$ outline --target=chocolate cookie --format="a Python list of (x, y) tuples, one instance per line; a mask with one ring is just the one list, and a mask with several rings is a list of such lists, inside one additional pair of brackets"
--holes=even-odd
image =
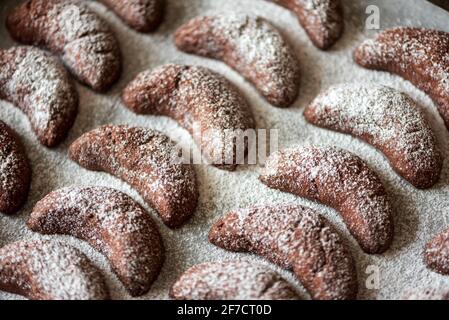
[(86, 241), (93, 247), (104, 254), (108, 259), (117, 276), (132, 296), (138, 296), (146, 293), (159, 274), (164, 260), (164, 247), (157, 227), (148, 214), (142, 207), (127, 195), (114, 189), (103, 187), (68, 187), (50, 193), (36, 204), (27, 223), (28, 227), (32, 230), (43, 234), (62, 234), (71, 235)]
[(429, 188), (439, 180), (443, 161), (436, 139), (429, 124), (416, 104), (410, 97), (391, 88), (374, 84), (345, 84), (334, 86), (320, 94), (305, 110), (305, 118), (310, 122), (320, 127), (331, 129), (339, 132), (348, 133), (363, 140), (377, 148), (386, 156), (394, 170), (417, 188)]
[(25, 202), (28, 194), (31, 178), (31, 169), (23, 146), (19, 138), (12, 129), (7, 126), (4, 122), (0, 120), (0, 212), (7, 214), (12, 214), (17, 212)]
[(247, 140), (243, 138), (245, 131), (255, 127), (253, 116), (246, 101), (234, 86), (223, 77), (207, 68), (199, 67), (168, 64), (158, 68), (152, 72), (148, 70), (141, 73), (126, 87), (122, 95), (124, 103), (131, 110), (139, 114), (149, 114), (169, 116), (190, 132), (202, 151), (206, 160), (220, 168), (234, 171), (238, 163), (242, 165), (248, 146)]
[(27, 116), (40, 143), (48, 147), (53, 147), (59, 144), (66, 136), (76, 117), (78, 105), (78, 94), (67, 72), (60, 64), (58, 60), (41, 50), (31, 47), (14, 47), (8, 50), (0, 50), (0, 98), (8, 101), (20, 108)]
[(188, 220), (195, 211), (198, 199), (198, 191), (196, 181), (195, 172), (192, 165), (178, 162), (179, 149), (168, 137), (154, 130), (139, 127), (117, 126), (107, 125), (86, 133), (79, 138), (70, 146), (69, 155), (71, 159), (87, 169), (97, 171), (104, 171), (117, 177), (128, 183), (137, 190), (148, 204), (157, 210), (163, 222), (170, 227), (178, 227)]
[(231, 251), (255, 253), (286, 269), (291, 269), (299, 279), (314, 299), (355, 299), (357, 292), (357, 278), (353, 260), (350, 253), (342, 242), (339, 236), (325, 218), (308, 208), (302, 206), (285, 204), (236, 210), (227, 214), (216, 222), (210, 231), (209, 238), (210, 242), (220, 247)]
[(127, 25), (136, 30), (142, 32), (150, 32), (155, 30), (159, 26), (163, 19), (165, 4), (165, 0), (125, 0), (127, 1), (119, 0), (97, 0), (104, 4), (116, 13)]
[(271, 155), (266, 162), (266, 166), (261, 173), (260, 180), (269, 187), (294, 194), (311, 200), (318, 201), (333, 208), (339, 212), (351, 233), (365, 252), (373, 254), (382, 253), (388, 249), (393, 239), (393, 229), (392, 208), (383, 185), (376, 173), (370, 169), (362, 159), (344, 150), (332, 147), (312, 147), (296, 147), (280, 151)]
[(27, 0), (9, 13), (6, 20), (6, 25), (12, 37), (21, 43), (37, 45), (41, 46), (60, 56), (71, 72), (82, 82), (97, 91), (106, 91), (118, 78), (121, 71), (121, 56), (118, 42), (106, 22), (84, 4), (76, 0)]
[(20, 241), (6, 245), (0, 249), (0, 290), (21, 295), (34, 300), (96, 300), (109, 299), (109, 293), (102, 274), (89, 260), (82, 252), (66, 244), (54, 241)]
[(316, 47), (325, 50), (329, 48), (341, 37), (344, 28), (343, 11), (340, 0), (267, 0), (276, 3), (292, 11), (297, 16), (300, 23), (307, 33), (309, 37)]
[(176, 282), (171, 288), (170, 293), (171, 298), (179, 300), (297, 300), (298, 296), (292, 286), (276, 272), (271, 270), (264, 266), (253, 262), (245, 261), (225, 261), (223, 262), (209, 262), (196, 265), (187, 270)]
[(438, 234), (427, 243), (425, 247), (425, 262), (428, 267), (433, 270), (441, 274), (449, 275), (449, 229), (448, 229)]
[(176, 33), (175, 38), (176, 46), (183, 51), (220, 60), (224, 62), (234, 69), (255, 86), (258, 91), (272, 104), (278, 107), (288, 107), (293, 103), (298, 94), (300, 78), (299, 64), (293, 50), (283, 38), (279, 31), (268, 21), (260, 17), (241, 15), (204, 16), (195, 18), (179, 28)]
[(416, 291), (408, 292), (404, 295), (403, 300), (449, 300), (449, 291), (447, 290), (440, 290), (433, 288), (429, 288), (421, 291)]
[(366, 68), (391, 72), (398, 75), (411, 82), (430, 96), (435, 102), (448, 130), (449, 128), (449, 34), (441, 31), (423, 29), (419, 28), (401, 27), (388, 29), (380, 33), (375, 39), (366, 41), (357, 48), (354, 54), (354, 60), (360, 65)]

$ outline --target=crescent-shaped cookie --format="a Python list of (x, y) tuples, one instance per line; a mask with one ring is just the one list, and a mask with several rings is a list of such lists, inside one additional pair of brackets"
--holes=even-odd
[(12, 214), (17, 212), (22, 206), (26, 200), (30, 186), (31, 176), (31, 169), (23, 146), (16, 133), (3, 122), (0, 119), (0, 212), (7, 214)]
[(50, 193), (36, 204), (27, 223), (28, 227), (32, 230), (43, 234), (61, 234), (70, 235), (86, 241), (93, 247), (104, 254), (108, 259), (113, 270), (132, 296), (138, 296), (146, 293), (159, 274), (164, 260), (164, 247), (157, 227), (148, 214), (142, 207), (127, 195), (114, 189), (103, 187), (67, 187)]
[(87, 169), (97, 171), (103, 171), (113, 175), (128, 183), (137, 190), (148, 204), (157, 210), (163, 222), (170, 227), (178, 227), (188, 220), (195, 211), (198, 199), (198, 192), (195, 173), (192, 165), (180, 163), (178, 158), (179, 150), (172, 140), (161, 133), (150, 129), (138, 127), (118, 126), (106, 125), (86, 133), (80, 137), (70, 146), (69, 155), (71, 159)]
[(408, 96), (389, 87), (373, 84), (346, 84), (334, 86), (320, 94), (306, 109), (304, 115), (309, 122), (320, 127), (350, 134), (363, 140), (377, 148), (385, 155), (393, 169), (402, 177), (418, 188), (428, 188), (435, 184), (439, 179), (442, 167), (442, 156), (431, 128), (421, 111), (413, 100)]
[(242, 164), (248, 147), (243, 135), (246, 130), (254, 129), (255, 125), (252, 114), (246, 101), (234, 86), (223, 77), (208, 69), (201, 67), (168, 64), (153, 71), (145, 71), (139, 74), (125, 89), (122, 96), (124, 103), (129, 109), (139, 114), (165, 115), (174, 119), (183, 127), (191, 133), (194, 139), (201, 149), (207, 161), (222, 169), (235, 170), (237, 164)]
[(20, 108), (27, 116), (40, 143), (48, 147), (53, 147), (60, 143), (66, 136), (76, 117), (78, 106), (78, 94), (67, 72), (60, 64), (58, 60), (41, 50), (31, 47), (14, 47), (8, 50), (0, 50), (0, 98), (8, 101)]
[(449, 34), (442, 31), (431, 30), (419, 28), (403, 27), (398, 27), (383, 31), (374, 39), (367, 40), (358, 47), (354, 54), (354, 60), (360, 65), (366, 68), (390, 72), (398, 75), (409, 81), (429, 95), (435, 102), (447, 128), (449, 128)]
[(326, 219), (309, 208), (301, 206), (285, 204), (236, 210), (227, 214), (216, 222), (211, 229), (209, 235), (209, 242), (230, 251), (255, 253), (282, 267), (293, 271), (314, 299), (355, 299), (357, 292), (357, 278), (353, 259), (340, 237)]
[(291, 285), (276, 272), (260, 264), (247, 261), (221, 261), (219, 262), (211, 262), (199, 264), (192, 267), (182, 274), (171, 288), (170, 293), (171, 298), (179, 300), (297, 300), (299, 297)]
[(119, 0), (97, 0), (113, 10), (127, 25), (140, 32), (150, 32), (155, 30), (159, 26), (163, 19), (165, 4), (165, 0), (125, 0), (127, 1)]
[(260, 180), (269, 187), (294, 194), (312, 200), (320, 202), (333, 208), (339, 212), (351, 233), (365, 252), (373, 254), (382, 253), (388, 249), (393, 239), (393, 230), (392, 209), (391, 205), (381, 181), (375, 172), (370, 169), (362, 159), (344, 150), (331, 147), (295, 147), (283, 150), (270, 155), (260, 176)]
[(298, 95), (300, 78), (299, 64), (293, 50), (284, 39), (281, 34), (273, 25), (263, 18), (244, 15), (231, 15), (226, 15), (197, 17), (180, 27), (175, 34), (175, 43), (178, 48), (186, 52), (221, 60), (234, 69), (255, 86), (258, 91), (273, 105), (279, 107), (287, 107), (291, 105)]
[(449, 229), (448, 229), (438, 234), (427, 243), (425, 247), (425, 262), (428, 267), (433, 270), (441, 274), (449, 275)]
[(343, 11), (340, 0), (268, 0), (286, 8), (293, 12), (297, 16), (300, 23), (315, 46), (323, 50), (330, 48), (341, 36), (344, 28)]
[(0, 249), (0, 290), (24, 296), (29, 299), (38, 300), (98, 300), (109, 299), (109, 292), (102, 274), (90, 261), (84, 254), (74, 247), (55, 241), (38, 241), (21, 241), (9, 244)]
[(60, 57), (71, 72), (83, 83), (97, 91), (106, 91), (118, 78), (121, 71), (121, 56), (118, 42), (106, 22), (79, 0), (27, 0), (12, 10), (8, 15), (6, 21), (7, 28), (14, 39), (22, 43), (42, 46)]

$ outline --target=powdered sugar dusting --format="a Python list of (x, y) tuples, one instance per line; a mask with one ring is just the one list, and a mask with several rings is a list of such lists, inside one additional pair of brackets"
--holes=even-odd
[[(17, 7), (8, 17), (7, 26), (13, 37), (19, 41), (30, 44), (42, 45), (54, 53), (60, 55), (67, 66), (78, 79), (96, 90), (105, 90), (118, 78), (121, 67), (120, 49), (114, 35), (105, 21), (83, 3), (77, 0), (55, 0), (49, 2), (45, 0), (30, 0), (29, 2)], [(26, 38), (25, 33), (34, 35)]]
[[(0, 135), (0, 188), (4, 194), (11, 194), (16, 187), (19, 182), (17, 179), (18, 174), (22, 164), (23, 164), (23, 158), (19, 160), (19, 156), (15, 153), (17, 152), (11, 146), (12, 141), (10, 136), (4, 134), (3, 128), (0, 130), (3, 131)], [(0, 128), (6, 125), (2, 122), (0, 122)]]
[(241, 58), (241, 61), (237, 60), (236, 70), (247, 70), (244, 74), (247, 78), (254, 80), (259, 77), (267, 76), (267, 79), (259, 79), (258, 84), (258, 88), (264, 95), (269, 96), (271, 92), (288, 89), (293, 92), (297, 90), (296, 86), (298, 82), (299, 72), (299, 67), (298, 62), (290, 47), (284, 40), (279, 32), (266, 20), (260, 17), (255, 17), (243, 15), (224, 15), (214, 18), (213, 22), (218, 30), (218, 34), (226, 38), (233, 46)]
[[(145, 114), (166, 115), (178, 121), (180, 125), (189, 131), (205, 156), (206, 160), (223, 167), (229, 163), (228, 168), (234, 168), (238, 162), (237, 158), (236, 143), (230, 133), (238, 134), (248, 129), (253, 129), (255, 125), (251, 111), (246, 101), (233, 85), (220, 75), (206, 68), (170, 64), (158, 68), (154, 71), (148, 70), (141, 73), (126, 87), (123, 95), (125, 104), (135, 112)], [(243, 149), (239, 157), (244, 157)]]
[(408, 300), (449, 300), (449, 291), (445, 290), (441, 290), (433, 288), (428, 288), (426, 289), (421, 289), (421, 291), (418, 290), (420, 289), (416, 289), (408, 291), (404, 294), (403, 299)]
[(193, 19), (178, 29), (175, 35), (175, 42), (178, 48), (185, 51), (221, 60), (236, 70), (245, 78), (250, 81), (265, 98), (277, 107), (289, 107), (297, 96), (298, 92), (300, 74), (297, 58), (293, 50), (280, 33), (268, 20), (258, 16), (243, 14), (229, 14), (225, 13), (220, 15), (200, 16)]
[(102, 187), (69, 187), (52, 192), (39, 202), (35, 207), (27, 224), (32, 230), (46, 234), (68, 234), (85, 240), (108, 257), (113, 269), (128, 288), (133, 294), (145, 292), (154, 280), (160, 270), (163, 260), (164, 250), (158, 230), (145, 211), (129, 197), (122, 193), (113, 189)]
[(171, 295), (178, 299), (203, 300), (207, 299), (212, 300), (259, 300), (263, 299), (292, 300), (299, 299), (291, 286), (275, 272), (262, 265), (247, 261), (224, 261), (222, 262), (213, 262), (205, 263), (194, 266), (186, 271), (173, 286), (171, 290)]
[(197, 203), (197, 189), (195, 171), (191, 165), (180, 163), (180, 151), (168, 137), (154, 130), (140, 127), (118, 126), (104, 126), (83, 135), (71, 146), (70, 157), (81, 165), (92, 170), (102, 170), (114, 175), (128, 182), (139, 191), (146, 201), (158, 210), (163, 220), (168, 224), (174, 226), (183, 222), (193, 213)]
[(306, 207), (291, 205), (278, 205), (276, 206), (261, 206), (238, 210), (227, 214), (214, 225), (209, 236), (211, 242), (226, 249), (235, 251), (254, 252), (287, 269), (292, 269), (298, 277), (308, 289), (309, 293), (316, 299), (352, 299), (357, 289), (355, 287), (356, 277), (352, 259), (339, 237), (323, 217)]
[(139, 31), (146, 32), (152, 31), (157, 28), (161, 21), (161, 16), (163, 15), (165, 0), (129, 0), (125, 2), (120, 0), (99, 0), (109, 7), (130, 26)]
[(0, 212), (8, 214), (16, 213), (24, 203), (28, 193), (31, 173), (27, 157), (23, 149), (23, 145), (18, 139), (15, 133), (7, 124), (0, 120)]
[(79, 300), (104, 299), (109, 296), (101, 274), (89, 261), (86, 256), (76, 249), (65, 244), (52, 241), (32, 241), (30, 242), (18, 242), (10, 244), (0, 249), (0, 286), (11, 286), (16, 287), (33, 299)]
[(18, 106), (29, 118), (33, 128), (41, 142), (47, 145), (52, 145), (61, 138), (70, 127), (77, 109), (78, 97), (76, 92), (68, 75), (55, 59), (44, 52), (31, 47), (15, 47), (3, 52), (2, 57), (3, 63), (0, 78), (2, 95), (9, 101)]
[[(344, 0), (347, 32), (331, 51), (323, 52), (315, 48), (298, 24), (296, 16), (281, 7), (262, 0), (191, 0), (185, 1), (167, 0), (167, 16), (161, 28), (154, 34), (140, 34), (131, 30), (114, 13), (95, 1), (85, 1), (112, 26), (123, 51), (124, 73), (116, 88), (105, 95), (99, 95), (78, 84), (81, 100), (78, 118), (66, 142), (55, 150), (48, 150), (35, 143), (35, 138), (21, 112), (5, 101), (0, 101), (0, 118), (19, 131), (34, 169), (30, 196), (26, 205), (15, 218), (0, 216), (0, 245), (21, 239), (29, 239), (37, 236), (26, 228), (25, 223), (36, 202), (55, 189), (72, 185), (99, 185), (112, 187), (128, 194), (145, 208), (158, 224), (167, 250), (166, 261), (157, 280), (143, 299), (168, 299), (168, 289), (186, 269), (199, 263), (243, 259), (264, 265), (277, 271), (295, 287), (303, 298), (309, 297), (292, 273), (247, 253), (234, 253), (215, 247), (208, 242), (207, 237), (211, 224), (226, 212), (255, 205), (290, 202), (311, 207), (331, 221), (353, 253), (358, 271), (359, 287), (359, 299), (400, 299), (406, 288), (448, 287), (449, 279), (426, 268), (422, 258), (424, 244), (439, 231), (448, 227), (447, 214), (449, 209), (448, 192), (448, 167), (445, 161), (440, 182), (430, 190), (418, 190), (392, 171), (384, 157), (371, 146), (346, 135), (319, 129), (307, 123), (302, 115), (304, 109), (320, 92), (332, 85), (349, 82), (367, 83), (374, 82), (392, 87), (411, 96), (423, 109), (441, 145), (444, 157), (449, 157), (448, 132), (429, 97), (409, 83), (387, 73), (365, 70), (352, 62), (352, 52), (354, 47), (378, 31), (360, 31), (366, 20), (365, 10), (372, 0)], [(258, 169), (252, 166), (239, 168), (236, 172), (231, 173), (208, 166), (196, 166), (200, 195), (198, 208), (191, 220), (180, 229), (172, 230), (162, 224), (154, 211), (131, 186), (108, 174), (85, 170), (67, 158), (68, 147), (72, 141), (86, 132), (108, 123), (147, 127), (163, 132), (184, 146), (193, 146), (191, 135), (174, 121), (165, 117), (136, 116), (119, 102), (120, 91), (141, 71), (155, 68), (168, 63), (173, 63), (204, 66), (221, 74), (235, 84), (247, 99), (253, 111), (258, 127), (279, 129), (279, 146), (283, 148), (292, 145), (317, 144), (336, 145), (359, 155), (381, 176), (395, 210), (395, 239), (389, 252), (376, 256), (363, 253), (335, 210), (320, 204), (266, 187), (258, 181)], [(234, 13), (237, 7), (240, 12), (261, 16), (274, 23), (288, 38), (298, 56), (303, 72), (300, 97), (290, 109), (276, 109), (257, 94), (254, 87), (226, 65), (216, 61), (182, 53), (173, 46), (173, 33), (184, 22), (199, 15), (212, 14), (219, 12)], [(411, 7), (408, 0), (377, 1), (381, 14), (382, 27), (403, 24), (429, 27), (448, 31), (447, 13), (424, 1)], [(77, 247), (86, 253), (105, 274), (113, 298), (131, 299), (111, 270), (109, 262), (86, 243), (70, 237), (50, 236)], [(379, 289), (367, 288), (370, 267), (379, 270)], [(13, 9), (21, 0), (1, 0), (0, 21), (4, 21), (7, 9)], [(14, 45), (6, 30), (0, 26), (0, 46), (8, 48)], [(0, 292), (1, 299), (16, 299), (20, 296)]]
[(449, 126), (449, 105), (448, 101), (449, 93), (449, 33), (441, 31), (421, 28), (417, 28), (398, 27), (389, 29), (381, 33), (374, 39), (363, 43), (356, 49), (355, 56), (355, 60), (364, 67), (389, 71), (397, 74), (412, 82), (412, 83), (425, 92), (437, 103), (441, 115), (447, 126)]
[(358, 241), (361, 247), (368, 253), (381, 253), (388, 249), (393, 235), (392, 208), (383, 186), (377, 175), (358, 157), (344, 150), (333, 147), (294, 147), (272, 154), (267, 161), (266, 166), (260, 177), (261, 181), (270, 187), (274, 188), (326, 204), (339, 211), (346, 222), (350, 231)]
[(270, 0), (293, 11), (298, 17), (302, 25), (306, 30), (314, 43), (321, 48), (327, 49), (331, 45), (339, 38), (342, 32), (344, 24), (340, 10), (340, 0)]
[(380, 34), (377, 39), (368, 40), (363, 44), (362, 49), (374, 54), (373, 59), (383, 60), (385, 63), (392, 60), (399, 72), (405, 73), (411, 67), (412, 63), (417, 65), (428, 66), (429, 68), (421, 71), (430, 76), (432, 80), (436, 80), (436, 85), (441, 85), (444, 91), (449, 91), (449, 54), (447, 50), (449, 47), (449, 34), (444, 32), (419, 28), (398, 28), (387, 29), (384, 34)]
[(424, 116), (414, 101), (406, 95), (391, 88), (372, 83), (367, 84), (347, 84), (334, 86), (323, 92), (306, 108), (305, 117), (313, 124), (338, 131), (352, 134), (365, 140), (381, 150), (388, 156), (393, 167), (406, 178), (412, 178), (411, 183), (421, 180), (426, 180), (434, 181), (438, 179), (441, 169), (441, 155), (434, 135)]
[(449, 275), (449, 229), (448, 229), (436, 235), (426, 244), (425, 257), (426, 264), (432, 269), (445, 275)]

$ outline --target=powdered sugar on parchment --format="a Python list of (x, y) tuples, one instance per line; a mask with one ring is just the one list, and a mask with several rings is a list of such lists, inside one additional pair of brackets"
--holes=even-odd
[[(208, 243), (207, 234), (212, 224), (222, 215), (239, 207), (290, 202), (310, 206), (328, 218), (337, 229), (351, 249), (357, 267), (359, 282), (359, 299), (400, 299), (405, 290), (433, 287), (442, 288), (449, 286), (449, 278), (427, 270), (422, 260), (423, 249), (426, 242), (436, 234), (449, 226), (449, 171), (445, 161), (441, 181), (430, 190), (422, 191), (415, 189), (393, 172), (386, 159), (371, 146), (346, 135), (320, 129), (306, 122), (302, 114), (305, 107), (323, 90), (332, 85), (349, 82), (363, 83), (374, 82), (392, 87), (408, 94), (423, 108), (442, 148), (445, 158), (449, 157), (449, 134), (429, 97), (404, 80), (386, 73), (365, 70), (352, 62), (352, 51), (361, 41), (374, 35), (376, 31), (361, 32), (366, 17), (364, 13), (369, 0), (345, 0), (346, 30), (342, 38), (330, 52), (323, 52), (315, 48), (290, 11), (263, 0), (230, 0), (224, 1), (202, 0), (167, 0), (167, 18), (155, 34), (141, 34), (134, 32), (110, 11), (97, 2), (88, 4), (110, 23), (119, 40), (123, 56), (123, 73), (116, 87), (105, 95), (99, 95), (77, 84), (81, 102), (78, 118), (66, 141), (57, 150), (49, 150), (36, 144), (34, 136), (20, 111), (4, 101), (0, 101), (0, 118), (18, 131), (24, 142), (33, 170), (31, 192), (26, 205), (15, 218), (0, 215), (0, 246), (16, 240), (40, 237), (26, 229), (25, 223), (35, 203), (53, 190), (69, 185), (101, 185), (115, 188), (128, 194), (146, 208), (159, 226), (167, 252), (166, 260), (160, 275), (148, 293), (141, 299), (167, 299), (170, 286), (190, 267), (199, 263), (243, 258), (263, 264), (277, 271), (300, 291), (301, 297), (308, 298), (307, 294), (292, 274), (250, 254), (227, 252)], [(267, 188), (258, 181), (259, 169), (253, 166), (240, 168), (232, 174), (209, 166), (195, 166), (200, 190), (199, 205), (192, 220), (179, 230), (169, 230), (157, 218), (157, 213), (147, 205), (133, 188), (108, 174), (85, 170), (67, 158), (68, 145), (83, 133), (109, 123), (149, 127), (161, 131), (187, 147), (194, 144), (189, 133), (172, 120), (165, 117), (135, 115), (125, 108), (120, 101), (120, 90), (141, 71), (154, 68), (167, 63), (177, 63), (205, 66), (223, 75), (238, 87), (249, 102), (259, 128), (279, 128), (279, 145), (283, 147), (308, 144), (336, 145), (360, 156), (379, 174), (389, 193), (395, 213), (395, 239), (391, 249), (383, 255), (373, 256), (363, 253), (335, 211), (325, 206)], [(249, 83), (223, 63), (182, 53), (173, 46), (172, 35), (181, 24), (199, 15), (235, 12), (237, 7), (240, 12), (261, 16), (275, 24), (286, 36), (298, 57), (302, 74), (299, 98), (290, 109), (277, 109), (267, 103)], [(420, 25), (448, 30), (447, 14), (425, 2), (410, 7), (407, 0), (379, 2), (382, 15), (382, 27), (401, 24)], [(81, 241), (63, 236), (50, 237), (72, 244), (87, 254), (104, 273), (113, 298), (130, 298), (102, 255)], [(0, 46), (7, 49), (14, 44), (5, 29), (0, 27)], [(6, 10), (17, 4), (17, 0), (3, 0), (0, 9), (0, 21), (4, 21)], [(367, 285), (367, 279), (375, 270), (379, 276), (379, 287)], [(14, 299), (18, 296), (0, 292), (0, 298)]]

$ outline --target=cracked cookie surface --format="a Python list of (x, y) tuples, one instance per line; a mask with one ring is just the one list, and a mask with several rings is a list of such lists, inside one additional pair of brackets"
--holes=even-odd
[(226, 14), (219, 16), (204, 16), (196, 17), (179, 28), (175, 35), (175, 44), (182, 51), (220, 60), (234, 69), (255, 86), (259, 93), (275, 106), (280, 107), (288, 107), (293, 103), (298, 95), (300, 80), (300, 72), (298, 60), (293, 50), (285, 40), (279, 31), (268, 21), (260, 17), (241, 14), (239, 15)]
[(108, 25), (103, 19), (81, 2), (76, 0), (28, 0), (12, 10), (8, 15), (6, 21), (7, 28), (14, 39), (24, 44), (37, 45), (45, 48), (59, 56), (71, 72), (81, 82), (97, 91), (105, 91), (119, 78), (121, 71), (121, 55), (118, 42)]
[(308, 291), (313, 299), (355, 299), (357, 292), (357, 277), (353, 259), (340, 237), (326, 219), (309, 208), (291, 204), (280, 204), (269, 206), (259, 206), (246, 209), (239, 209), (226, 214), (213, 225), (209, 233), (209, 241), (215, 245), (224, 249), (236, 252), (251, 252), (261, 256), (285, 269), (292, 270)]
[(248, 140), (243, 140), (247, 130), (255, 129), (255, 125), (252, 113), (245, 99), (241, 94), (230, 82), (220, 75), (206, 68), (201, 67), (169, 64), (158, 68), (153, 71), (148, 70), (141, 73), (124, 89), (122, 96), (125, 105), (131, 110), (139, 114), (165, 115), (175, 120), (190, 133), (200, 148), (206, 161), (222, 169), (235, 170), (238, 164), (244, 164), (248, 148)]
[(270, 155), (260, 177), (261, 182), (272, 188), (291, 193), (314, 201), (318, 201), (333, 208), (339, 212), (351, 233), (365, 252), (372, 254), (379, 254), (385, 252), (390, 246), (394, 235), (392, 206), (381, 181), (376, 173), (370, 169), (362, 159), (347, 151), (333, 147), (292, 147)]
[(80, 165), (89, 170), (106, 172), (119, 178), (126, 182), (136, 189), (147, 203), (156, 210), (164, 223), (170, 227), (178, 227), (185, 223), (193, 214), (196, 208), (198, 200), (198, 189), (196, 181), (196, 175), (192, 164), (183, 164), (180, 151), (176, 144), (166, 136), (159, 132), (148, 128), (138, 127), (105, 125), (84, 134), (72, 143), (69, 150), (69, 157)]
[(415, 102), (408, 96), (391, 88), (375, 84), (344, 84), (331, 87), (320, 94), (306, 109), (304, 113), (306, 120), (317, 126), (344, 133), (348, 133), (363, 140), (372, 145), (382, 152), (389, 161), (391, 166), (397, 173), (416, 187), (422, 189), (432, 187), (439, 179), (443, 163), (443, 158), (434, 134), (427, 120)]
[(8, 244), (0, 249), (0, 290), (2, 290), (21, 295), (34, 300), (98, 300), (109, 299), (109, 292), (102, 274), (82, 252), (71, 246), (55, 241), (48, 241), (37, 240), (33, 241), (21, 241)]
[(138, 296), (146, 293), (159, 274), (164, 260), (164, 248), (159, 231), (147, 212), (137, 203), (127, 195), (114, 189), (103, 187), (67, 187), (52, 192), (39, 201), (34, 207), (27, 224), (31, 230), (44, 234), (62, 234), (71, 235), (87, 242), (93, 247), (105, 255), (111, 264), (112, 269), (132, 296)]
[(247, 261), (221, 261), (204, 263), (193, 266), (183, 273), (171, 288), (170, 293), (171, 297), (178, 300), (297, 300), (298, 296), (292, 286), (276, 272), (260, 264)]

